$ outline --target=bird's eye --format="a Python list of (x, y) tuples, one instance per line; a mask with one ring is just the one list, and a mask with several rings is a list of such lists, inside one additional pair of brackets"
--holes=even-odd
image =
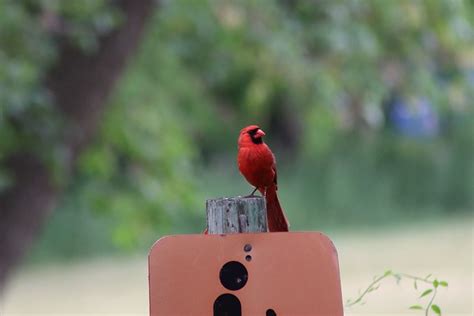
[(256, 128), (251, 130), (248, 132), (251, 136), (254, 136), (257, 132), (259, 129), (260, 128)]

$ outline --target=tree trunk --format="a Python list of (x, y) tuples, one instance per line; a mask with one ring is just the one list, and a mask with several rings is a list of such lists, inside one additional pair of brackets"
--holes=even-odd
[[(68, 129), (63, 131), (65, 148), (68, 152), (64, 177), (71, 176), (77, 157), (94, 135), (110, 94), (117, 80), (124, 70), (126, 62), (138, 46), (140, 36), (143, 32), (146, 21), (152, 11), (154, 0), (124, 0), (118, 2), (124, 13), (125, 22), (113, 32), (100, 40), (100, 47), (95, 54), (88, 55), (65, 42), (61, 44), (59, 60), (47, 77), (46, 84), (54, 97), (55, 105), (66, 117)], [(6, 168), (13, 177), (14, 185), (0, 195), (0, 291), (4, 286), (8, 275), (28, 250), (51, 211), (62, 189), (54, 185), (50, 172), (40, 159), (30, 152), (20, 152), (6, 159)]]

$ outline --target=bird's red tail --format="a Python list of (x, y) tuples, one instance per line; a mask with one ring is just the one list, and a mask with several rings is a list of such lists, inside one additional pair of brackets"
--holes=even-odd
[(276, 186), (272, 186), (266, 189), (266, 193), (267, 215), (268, 223), (268, 227), (270, 232), (285, 232), (289, 231), (289, 224), (280, 205), (276, 191)]

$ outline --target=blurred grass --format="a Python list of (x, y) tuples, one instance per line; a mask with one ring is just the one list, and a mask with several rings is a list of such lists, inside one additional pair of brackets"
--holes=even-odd
[(33, 248), (29, 255), (28, 262), (32, 264), (56, 261), (71, 261), (80, 258), (84, 258), (119, 252), (119, 249), (112, 240), (112, 229), (115, 225), (109, 219), (96, 216), (87, 210), (79, 209), (64, 208), (53, 213), (49, 221), (43, 231), (39, 240), (35, 243)]

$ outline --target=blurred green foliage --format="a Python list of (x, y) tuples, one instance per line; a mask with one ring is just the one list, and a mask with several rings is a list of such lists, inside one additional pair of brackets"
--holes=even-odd
[[(92, 1), (59, 1), (51, 0), (35, 1), (26, 0), (22, 1), (0, 1), (0, 160), (10, 153), (28, 148), (38, 154), (54, 168), (61, 164), (62, 155), (59, 131), (62, 123), (61, 115), (54, 110), (51, 103), (51, 96), (44, 83), (46, 74), (58, 57), (58, 41), (68, 41), (88, 52), (93, 53), (97, 48), (99, 36), (111, 31), (120, 21), (120, 14), (104, 0)], [(10, 181), (3, 171), (0, 164), (0, 189), (4, 188)]]
[[(449, 213), (472, 210), (474, 193), (473, 72), (474, 8), (470, 1), (325, 1), (209, 1), (163, 1), (151, 20), (140, 50), (116, 89), (96, 140), (79, 161), (79, 169), (62, 203), (45, 232), (44, 241), (67, 234), (62, 227), (83, 226), (82, 232), (104, 240), (103, 231), (109, 231), (115, 245), (132, 248), (141, 242), (155, 239), (157, 232), (198, 231), (204, 226), (204, 198), (215, 195), (236, 195), (246, 193), (247, 185), (237, 174), (234, 159), (238, 130), (247, 124), (258, 123), (267, 131), (268, 141), (276, 153), (279, 163), (282, 200), (295, 229), (311, 229), (358, 222), (386, 222), (393, 218), (409, 218), (428, 213)], [(45, 1), (0, 1), (0, 159), (23, 147), (35, 147), (53, 167), (61, 164), (61, 147), (57, 135), (63, 121), (52, 106), (43, 79), (57, 58), (57, 42), (66, 39), (92, 55), (97, 47), (99, 37), (120, 24), (122, 16), (106, 1)], [(440, 132), (430, 137), (410, 137), (401, 135), (386, 121), (385, 104), (393, 93), (405, 100), (426, 98), (440, 118)], [(0, 165), (0, 190), (9, 184), (9, 178)], [(92, 239), (76, 247), (94, 247)], [(72, 249), (65, 240), (63, 246), (52, 249)]]

